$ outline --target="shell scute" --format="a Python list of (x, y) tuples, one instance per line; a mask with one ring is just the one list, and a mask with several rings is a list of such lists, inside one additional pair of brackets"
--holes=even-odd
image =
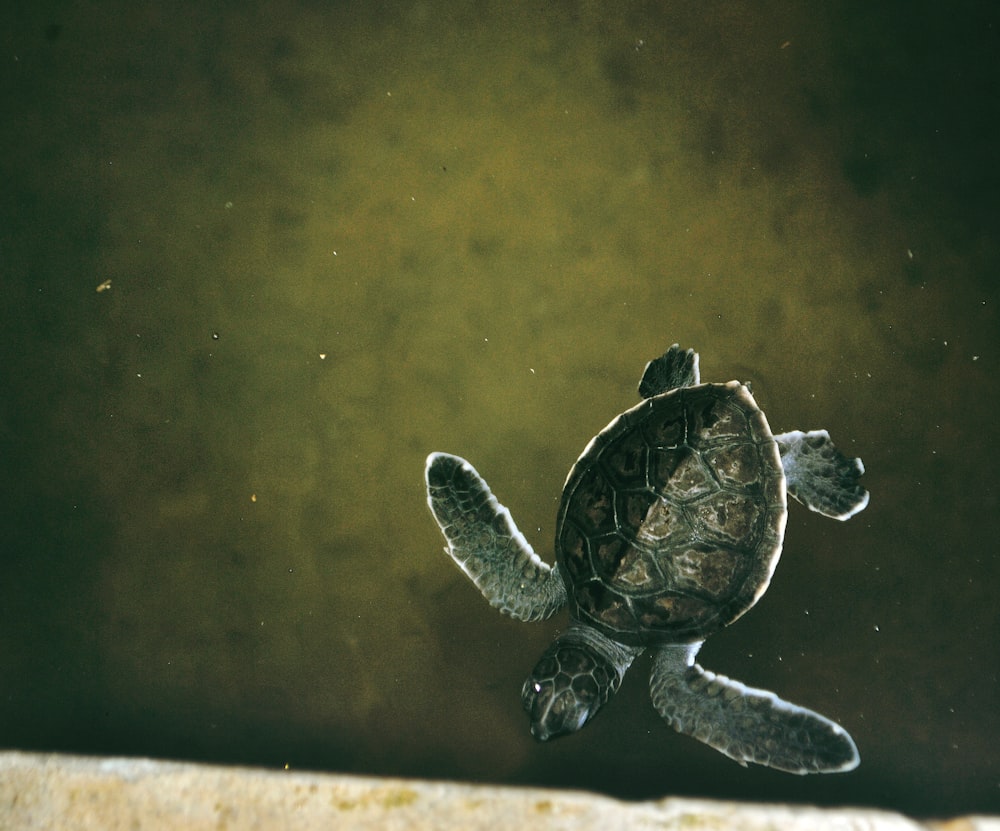
[(729, 588), (738, 577), (741, 566), (741, 556), (737, 550), (710, 546), (703, 543), (692, 546), (670, 558), (671, 570), (671, 577), (678, 587), (694, 594), (706, 595), (711, 599), (716, 601), (724, 599)]
[(661, 496), (684, 502), (694, 499), (718, 490), (719, 486), (715, 477), (700, 455), (688, 447), (682, 447), (666, 450), (651, 450), (651, 480), (655, 489)]
[(604, 450), (601, 456), (601, 466), (612, 483), (619, 487), (629, 487), (641, 482), (644, 486), (648, 460), (648, 447), (641, 433), (630, 429), (617, 441), (610, 443)]
[(641, 435), (646, 445), (653, 448), (670, 448), (679, 446), (684, 442), (686, 431), (686, 421), (683, 397), (678, 394), (675, 400), (664, 406), (655, 406), (656, 398), (642, 404), (652, 404), (641, 425)]
[(619, 593), (609, 590), (605, 584), (598, 580), (591, 580), (583, 585), (578, 587), (577, 592), (581, 605), (590, 610), (589, 615), (601, 621), (608, 627), (620, 631), (634, 631), (637, 627), (637, 620), (626, 598)]
[(730, 491), (723, 491), (700, 500), (693, 508), (697, 523), (704, 538), (726, 545), (736, 545), (755, 546), (761, 537), (761, 526), (767, 515), (766, 508), (756, 494), (736, 494)]
[(716, 475), (721, 485), (739, 488), (758, 483), (762, 472), (765, 468), (761, 464), (759, 447), (750, 441), (706, 450), (703, 454), (703, 458)]
[[(689, 393), (685, 398), (688, 415), (688, 442), (692, 447), (700, 448), (713, 443), (732, 441), (748, 434), (748, 414), (732, 394), (743, 387), (736, 382), (723, 385), (711, 385), (707, 388), (683, 391)], [(706, 394), (702, 395), (691, 394), (701, 391)]]
[(592, 574), (592, 567), (590, 563), (590, 542), (572, 522), (564, 521), (561, 525), (559, 537), (557, 541), (557, 547), (560, 552), (562, 566), (566, 572), (565, 576), (572, 583), (580, 584)]
[(616, 530), (617, 526), (614, 502), (616, 492), (599, 467), (595, 466), (582, 479), (577, 489), (578, 497), (569, 508), (568, 518), (578, 524), (582, 532), (588, 536), (604, 534)]

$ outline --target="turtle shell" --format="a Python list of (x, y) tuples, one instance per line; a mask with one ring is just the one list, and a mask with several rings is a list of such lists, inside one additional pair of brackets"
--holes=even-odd
[(787, 511), (785, 481), (777, 446), (765, 417), (746, 386), (736, 381), (679, 388), (648, 399), (619, 416), (591, 441), (567, 477), (558, 517), (556, 548), (574, 614), (623, 644), (694, 643), (732, 622), (750, 608), (766, 589), (780, 554)]

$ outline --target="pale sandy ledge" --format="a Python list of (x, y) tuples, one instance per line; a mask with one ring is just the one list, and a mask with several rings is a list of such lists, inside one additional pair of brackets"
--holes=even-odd
[(483, 786), (413, 780), (287, 772), (176, 763), (143, 759), (97, 758), (10, 752), (0, 754), (0, 827), (6, 831), (43, 829), (111, 831), (142, 829), (183, 829), (187, 831), (242, 829), (311, 831), (317, 829), (434, 829), (438, 831), (489, 829), (571, 829), (575, 831), (626, 829), (781, 831), (824, 829), (842, 831), (1000, 831), (1000, 818), (973, 816), (921, 822), (894, 813), (861, 809), (821, 809), (801, 806), (757, 805), (673, 798), (632, 804), (586, 793)]

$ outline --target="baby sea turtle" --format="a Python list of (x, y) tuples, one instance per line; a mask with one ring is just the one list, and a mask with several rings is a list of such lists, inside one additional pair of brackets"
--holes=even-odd
[(638, 387), (642, 402), (617, 417), (589, 443), (569, 473), (561, 498), (556, 533), (557, 564), (552, 568), (538, 557), (473, 466), (459, 457), (437, 452), (428, 457), (426, 471), (429, 505), (448, 542), (447, 551), (493, 606), (521, 621), (545, 620), (568, 603), (572, 623), (547, 649), (524, 684), (522, 698), (535, 738), (542, 740), (578, 731), (616, 691), (631, 662), (647, 648), (652, 649), (651, 696), (656, 710), (676, 730), (688, 734), (744, 765), (751, 762), (794, 773), (848, 771), (860, 762), (856, 746), (843, 727), (816, 713), (702, 668), (694, 659), (705, 639), (743, 615), (765, 592), (781, 551), (787, 513), (786, 491), (813, 511), (843, 521), (867, 507), (869, 494), (857, 481), (864, 471), (862, 460), (843, 457), (824, 430), (773, 435), (749, 388), (740, 382), (700, 383), (697, 353), (674, 346), (647, 366)]

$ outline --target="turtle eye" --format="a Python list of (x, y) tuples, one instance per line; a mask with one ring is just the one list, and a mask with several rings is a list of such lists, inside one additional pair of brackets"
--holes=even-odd
[(530, 676), (525, 682), (522, 692), (522, 704), (524, 709), (532, 716), (532, 721), (536, 720), (536, 713), (541, 710), (547, 707), (547, 703), (552, 697), (553, 692), (551, 683), (546, 685)]

